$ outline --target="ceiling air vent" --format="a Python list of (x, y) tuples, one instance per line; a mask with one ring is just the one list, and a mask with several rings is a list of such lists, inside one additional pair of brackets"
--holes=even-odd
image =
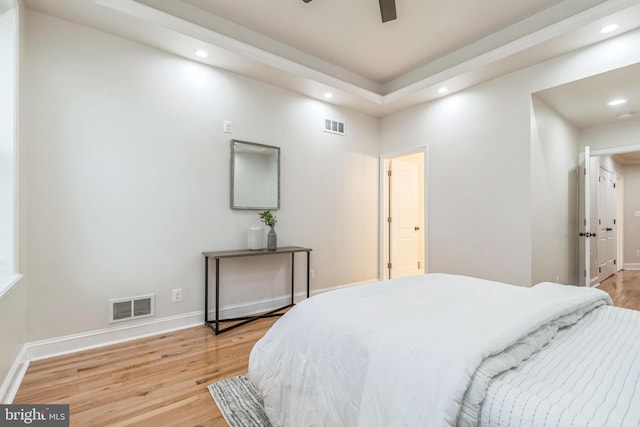
[(117, 322), (139, 318), (153, 316), (155, 313), (155, 295), (146, 295), (135, 297), (109, 300), (109, 323)]
[(345, 135), (345, 123), (327, 118), (326, 120), (325, 118), (324, 131), (327, 132), (332, 133), (340, 135)]

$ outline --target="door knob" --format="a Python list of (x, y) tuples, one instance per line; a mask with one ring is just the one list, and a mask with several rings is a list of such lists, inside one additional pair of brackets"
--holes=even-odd
[(415, 226), (414, 229), (415, 231), (419, 231), (420, 229), (420, 227), (419, 226)]
[(606, 228), (605, 231), (611, 231), (614, 229), (612, 228)]

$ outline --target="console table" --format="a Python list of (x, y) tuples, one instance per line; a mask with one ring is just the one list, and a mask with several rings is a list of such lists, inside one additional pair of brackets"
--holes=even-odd
[[(234, 250), (203, 252), (205, 263), (205, 323), (216, 335), (264, 317), (279, 316), (283, 314), (278, 312), (294, 305), (294, 279), (295, 253), (302, 252), (306, 252), (306, 266), (307, 270), (306, 279), (306, 291), (307, 299), (310, 295), (310, 253), (312, 249), (308, 248), (293, 246), (287, 247), (280, 247), (272, 251), (266, 249), (258, 250)], [(287, 305), (261, 314), (228, 319), (219, 319), (220, 273), (220, 259), (258, 256), (275, 255), (279, 254), (291, 254), (291, 303)], [(208, 312), (209, 308), (209, 283), (208, 276), (210, 259), (214, 259), (216, 268), (215, 279), (215, 320), (209, 320)], [(219, 323), (229, 321), (240, 321), (231, 326), (221, 329)]]

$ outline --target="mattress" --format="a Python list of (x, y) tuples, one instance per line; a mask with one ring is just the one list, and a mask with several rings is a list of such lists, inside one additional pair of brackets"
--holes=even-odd
[(607, 306), (594, 309), (574, 326), (560, 330), (555, 338), (544, 348), (522, 364), (495, 377), (489, 387), (481, 410), (480, 425), (487, 426), (640, 426), (640, 312)]

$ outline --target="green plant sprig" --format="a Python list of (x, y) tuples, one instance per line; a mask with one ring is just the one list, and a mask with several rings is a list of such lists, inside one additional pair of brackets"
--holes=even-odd
[(277, 223), (277, 221), (276, 217), (272, 214), (270, 210), (265, 210), (267, 211), (262, 212), (259, 214), (261, 221), (265, 223), (267, 226), (272, 227)]

